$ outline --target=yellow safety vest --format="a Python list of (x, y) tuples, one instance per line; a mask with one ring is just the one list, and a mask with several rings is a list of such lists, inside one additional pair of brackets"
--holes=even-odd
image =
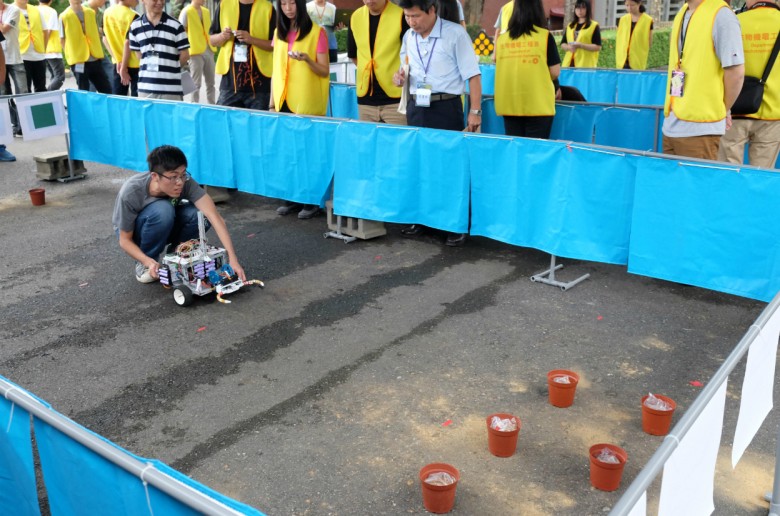
[[(327, 110), (329, 87), (329, 77), (321, 77), (313, 73), (306, 62), (291, 59), (288, 54), (288, 42), (279, 38), (275, 33), (273, 57), (274, 71), (272, 78), (272, 87), (275, 107), (280, 110), (284, 100), (293, 113), (304, 115), (325, 115)], [(310, 33), (302, 40), (295, 39), (291, 50), (308, 54), (312, 59), (316, 60), (319, 35), (323, 29), (314, 22)]]
[[(738, 15), (742, 31), (743, 44), (745, 59), (745, 75), (761, 78), (763, 73), (780, 27), (780, 10), (773, 7), (756, 7)], [(780, 120), (780, 58), (774, 65), (765, 85), (762, 104), (758, 112), (747, 116), (749, 118), (768, 120)]]
[(69, 7), (59, 16), (64, 30), (65, 45), (64, 52), (66, 61), (70, 65), (86, 62), (90, 56), (101, 60), (104, 56), (97, 25), (95, 11), (87, 6), (82, 7), (84, 14), (85, 31), (82, 31), (81, 23), (75, 12)]
[[(122, 57), (127, 34), (130, 25), (137, 15), (135, 11), (124, 5), (118, 4), (108, 8), (104, 13), (103, 22), (103, 30), (111, 50), (116, 59), (111, 58), (114, 63), (121, 62)], [(136, 52), (131, 51), (128, 63), (128, 68), (140, 68), (140, 60)]]
[(500, 11), (501, 15), (500, 22), (500, 33), (507, 32), (508, 28), (509, 21), (513, 13), (513, 7), (514, 1), (511, 1), (502, 6)]
[(29, 18), (29, 25), (24, 16), (20, 12), (19, 21), (19, 29), (18, 36), (21, 54), (26, 53), (32, 43), (35, 51), (42, 54), (46, 52), (40, 14), (38, 8), (32, 5), (27, 5), (27, 14)]
[(207, 47), (216, 53), (216, 48), (210, 43), (207, 29), (211, 24), (210, 12), (207, 8), (201, 7), (202, 20), (198, 13), (197, 9), (190, 4), (184, 8), (187, 19), (187, 33), (190, 45), (190, 55), (199, 55), (205, 52)]
[(389, 98), (401, 98), (401, 88), (394, 85), (392, 78), (394, 73), (400, 68), (400, 41), (403, 13), (401, 8), (387, 0), (384, 9), (381, 14), (375, 37), (373, 56), (370, 52), (369, 27), (370, 13), (368, 8), (364, 6), (356, 10), (351, 17), (350, 25), (357, 45), (357, 83), (356, 88), (358, 97), (370, 96), (374, 93), (370, 90), (373, 76)]
[[(45, 53), (62, 53), (62, 48), (60, 38), (59, 31), (55, 29), (50, 31), (50, 33), (47, 46), (46, 45)], [(49, 16), (53, 16), (56, 21), (58, 19), (58, 15), (57, 11), (49, 7), (40, 5), (38, 8), (42, 18), (45, 18), (48, 23)], [(56, 22), (54, 25), (58, 25)]]
[(503, 116), (555, 116), (555, 89), (551, 79), (547, 59), (547, 51), (549, 31), (535, 26), (536, 31), (513, 40), (508, 31), (501, 34), (497, 41), (494, 96), (496, 114)]
[[(719, 10), (728, 8), (727, 4), (720, 0), (704, 0), (695, 10), (691, 16), (687, 27), (683, 59), (680, 63), (678, 50), (680, 33), (684, 15), (688, 8), (686, 3), (674, 19), (670, 40), (669, 66), (664, 111), (666, 117), (672, 110), (678, 119), (693, 122), (716, 122), (726, 118), (726, 108), (724, 102), (724, 71), (713, 46), (712, 33), (715, 17)], [(671, 72), (678, 67), (685, 73), (683, 97), (670, 97)]]
[[(250, 35), (256, 38), (266, 40), (270, 39), (269, 28), (270, 21), (273, 11), (273, 5), (267, 0), (255, 0), (252, 6), (250, 18)], [(222, 0), (220, 7), (220, 28), (229, 27), (235, 30), (239, 20), (239, 0)], [(252, 46), (253, 54), (261, 73), (267, 77), (272, 77), (273, 61), (272, 52), (263, 50), (256, 46)], [(234, 40), (230, 39), (220, 49), (216, 67), (216, 74), (227, 75), (233, 51)]]
[[(598, 59), (600, 51), (590, 51), (579, 49), (576, 52), (576, 57), (570, 52), (566, 52), (563, 60), (562, 67), (570, 67), (573, 59), (577, 68), (595, 68), (598, 63)], [(593, 36), (598, 25), (595, 20), (591, 20), (589, 26), (580, 30), (578, 36), (575, 41), (574, 33), (574, 28), (570, 25), (566, 27), (567, 42), (575, 42), (586, 44), (591, 44)]]
[(650, 41), (651, 29), (653, 21), (651, 17), (645, 13), (641, 13), (632, 33), (631, 28), (632, 21), (630, 14), (626, 14), (620, 19), (617, 31), (616, 44), (616, 68), (623, 69), (627, 58), (631, 68), (635, 70), (643, 70), (647, 68), (647, 63), (650, 47)]

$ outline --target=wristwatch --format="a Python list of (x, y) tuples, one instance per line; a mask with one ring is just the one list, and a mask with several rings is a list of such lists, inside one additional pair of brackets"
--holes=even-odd
[(482, 112), (482, 110), (478, 109), (470, 109), (469, 112), (469, 114), (478, 115), (476, 116), (481, 116)]

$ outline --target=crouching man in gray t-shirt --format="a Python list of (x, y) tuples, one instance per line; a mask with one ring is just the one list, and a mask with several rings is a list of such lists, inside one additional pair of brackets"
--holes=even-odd
[[(159, 256), (168, 244), (175, 246), (182, 242), (198, 238), (198, 210), (208, 218), (207, 226), (212, 225), (227, 254), (230, 265), (241, 280), (246, 281), (245, 273), (238, 261), (225, 221), (218, 212), (212, 199), (191, 177), (187, 171), (187, 160), (183, 152), (177, 147), (166, 145), (152, 149), (147, 158), (150, 172), (136, 175), (127, 180), (120, 189), (115, 204), (112, 221), (119, 238), (119, 246), (131, 257), (136, 260), (135, 275), (138, 282), (149, 283), (158, 279)], [(182, 199), (190, 202), (182, 204)]]

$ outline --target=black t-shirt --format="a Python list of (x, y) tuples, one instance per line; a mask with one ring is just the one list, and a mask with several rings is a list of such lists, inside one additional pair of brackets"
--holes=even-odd
[[(270, 77), (265, 77), (260, 71), (256, 59), (249, 45), (247, 62), (235, 63), (231, 54), (228, 72), (221, 78), (220, 90), (225, 91), (269, 93), (271, 81)], [(239, 3), (239, 18), (237, 27), (230, 27), (234, 30), (240, 30), (249, 31), (251, 11), (254, 4)], [(216, 7), (209, 34), (218, 34), (222, 32), (220, 24), (220, 4)], [(275, 10), (273, 10), (269, 22), (269, 40), (272, 36), (276, 25)], [(234, 45), (238, 42), (234, 39)]]
[[(636, 26), (636, 22), (632, 20), (631, 25), (629, 39), (633, 34), (633, 32)], [(630, 56), (627, 56), (626, 61), (624, 65), (624, 69), (631, 69), (631, 67), (629, 61)], [(654, 23), (652, 20), (650, 28), (651, 32), (653, 29)]]
[[(591, 44), (602, 46), (602, 42), (600, 32), (600, 27), (597, 26), (594, 31), (592, 38)], [(582, 30), (586, 24), (577, 23), (574, 30), (575, 38), (579, 35), (580, 30)], [(561, 44), (567, 43), (567, 29), (563, 33)], [(588, 25), (593, 22), (588, 22), (587, 25)]]
[[(370, 94), (371, 86), (366, 95), (357, 99), (359, 105), (370, 105), (375, 106), (391, 104), (398, 102), (398, 98), (392, 98), (387, 95), (381, 87), (374, 76), (372, 79), (373, 95)], [(381, 15), (369, 15), (369, 35), (370, 51), (373, 56), (375, 39)], [(347, 54), (350, 59), (357, 59), (357, 47), (351, 27), (348, 29)], [(403, 40), (403, 36), (409, 28), (404, 16), (402, 20), (399, 42)]]

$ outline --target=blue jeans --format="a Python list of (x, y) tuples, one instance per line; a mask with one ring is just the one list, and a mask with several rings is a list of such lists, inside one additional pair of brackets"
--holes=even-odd
[[(146, 206), (136, 218), (133, 236), (133, 240), (147, 256), (157, 260), (167, 244), (176, 246), (180, 243), (199, 237), (198, 224), (198, 209), (191, 203), (173, 206), (169, 199), (159, 199)], [(210, 223), (206, 219), (205, 224), (206, 231), (210, 228)]]

